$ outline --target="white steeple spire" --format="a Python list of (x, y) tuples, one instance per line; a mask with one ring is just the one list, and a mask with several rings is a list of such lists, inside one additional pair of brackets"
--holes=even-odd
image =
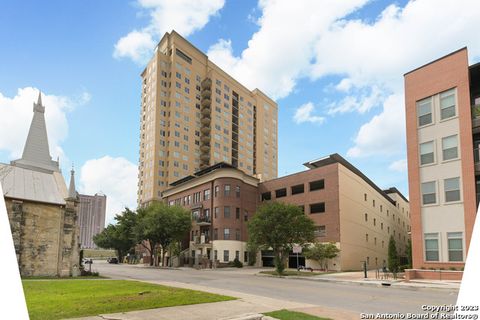
[(14, 165), (31, 169), (41, 169), (49, 171), (59, 171), (58, 162), (53, 161), (50, 155), (47, 132), (44, 114), (45, 112), (45, 108), (42, 103), (41, 92), (39, 92), (37, 103), (33, 103), (33, 117), (21, 159), (12, 161), (12, 165)]

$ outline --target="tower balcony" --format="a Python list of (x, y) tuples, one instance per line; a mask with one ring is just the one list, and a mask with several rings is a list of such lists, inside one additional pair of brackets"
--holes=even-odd
[(202, 126), (200, 130), (201, 130), (202, 133), (206, 135), (210, 134), (211, 129), (209, 128), (211, 127), (206, 126)]
[(207, 89), (205, 91), (204, 89), (201, 93), (202, 98), (206, 99), (210, 99), (211, 95), (211, 91)]
[(210, 155), (208, 154), (201, 154), (200, 157), (201, 161), (206, 162), (208, 162), (210, 159)]
[(210, 136), (209, 136), (203, 135), (205, 136), (201, 136), (200, 141), (201, 139), (201, 142), (205, 143), (209, 143), (210, 141)]
[(200, 148), (201, 152), (204, 153), (209, 153), (210, 151), (210, 146), (208, 145), (202, 145)]
[(204, 79), (201, 83), (201, 88), (204, 89), (210, 89), (212, 84), (212, 82), (210, 78), (208, 78)]
[(211, 104), (211, 100), (209, 99), (202, 99), (201, 104), (203, 107), (210, 107)]
[(204, 108), (203, 108), (201, 112), (202, 114), (202, 115), (206, 116), (210, 116), (210, 108), (206, 107)]
[(201, 123), (207, 126), (209, 126), (211, 122), (211, 121), (210, 117), (204, 117), (201, 119)]

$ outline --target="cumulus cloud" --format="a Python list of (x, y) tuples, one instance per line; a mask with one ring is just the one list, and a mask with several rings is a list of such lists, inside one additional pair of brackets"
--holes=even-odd
[(299, 124), (306, 122), (316, 123), (320, 124), (324, 122), (325, 118), (320, 116), (313, 115), (315, 108), (312, 102), (308, 102), (297, 109), (293, 118), (296, 123)]
[(389, 169), (395, 171), (402, 172), (407, 172), (407, 159), (401, 159), (395, 161), (390, 164)]
[(138, 5), (149, 13), (150, 19), (149, 24), (140, 30), (134, 30), (123, 37), (115, 44), (113, 57), (118, 58), (129, 58), (138, 63), (144, 63), (150, 58), (153, 49), (156, 43), (163, 34), (174, 29), (182, 35), (186, 37), (198, 30), (203, 28), (208, 22), (211, 16), (216, 14), (224, 5), (224, 0), (199, 0), (195, 1), (181, 0), (172, 1), (168, 0), (138, 0)]
[[(393, 154), (392, 145), (404, 149), (397, 141), (403, 142), (404, 129), (400, 119), (404, 119), (403, 111), (403, 100), (396, 98), (403, 94), (403, 74), (408, 71), (440, 56), (467, 45), (471, 58), (480, 58), (480, 44), (477, 33), (480, 16), (480, 2), (468, 0), (422, 0), (410, 1), (403, 7), (394, 4), (388, 6), (374, 20), (351, 19), (352, 15), (371, 1), (353, 0), (343, 1), (319, 0), (295, 2), (272, 0), (263, 0), (259, 2), (260, 17), (257, 22), (259, 29), (248, 42), (248, 47), (236, 57), (233, 53), (231, 40), (221, 39), (209, 49), (208, 54), (212, 60), (250, 88), (258, 87), (274, 98), (282, 98), (292, 93), (299, 79), (309, 77), (312, 81), (330, 76), (339, 76), (343, 79), (333, 86), (336, 90), (335, 100), (327, 109), (327, 114), (331, 115), (352, 112), (364, 113), (373, 111), (378, 107), (381, 111), (362, 126), (354, 138), (355, 144), (348, 152), (352, 157), (383, 153)], [(384, 113), (392, 111), (399, 117), (396, 121), (391, 114)], [(390, 126), (381, 125), (380, 121), (389, 121)], [(391, 106), (394, 100), (402, 105)]]
[(106, 223), (112, 223), (114, 216), (122, 211), (126, 207), (132, 209), (136, 209), (137, 179), (137, 165), (132, 163), (123, 157), (112, 157), (107, 155), (101, 158), (88, 160), (81, 168), (80, 176), (79, 191), (86, 194), (94, 194), (98, 192), (102, 192), (107, 196)]
[(368, 122), (361, 127), (354, 141), (355, 145), (347, 151), (347, 155), (353, 157), (361, 157), (377, 155), (386, 155), (390, 156), (400, 154), (405, 151), (405, 121), (404, 102), (403, 94), (393, 94), (386, 99), (383, 105), (383, 110), (380, 114), (376, 115)]
[(343, 1), (327, 0), (322, 1), (310, 0), (294, 3), (290, 1), (268, 0), (261, 0), (258, 5), (262, 13), (257, 22), (260, 28), (251, 38), (248, 43), (248, 47), (237, 57), (233, 55), (230, 39), (221, 39), (214, 45), (210, 47), (207, 53), (210, 59), (251, 89), (259, 88), (274, 98), (281, 98), (287, 96), (294, 89), (298, 79), (308, 74), (315, 51), (315, 45), (323, 33), (328, 31), (330, 25), (338, 19), (347, 15), (367, 2), (367, 0), (347, 0)]
[[(0, 92), (0, 150), (7, 152), (11, 160), (21, 157), (26, 139), (33, 115), (33, 103), (37, 101), (39, 90), (33, 87), (18, 88), (16, 95), (12, 97), (7, 97)], [(65, 161), (66, 157), (60, 144), (66, 139), (68, 132), (68, 126), (66, 114), (76, 107), (86, 103), (91, 99), (89, 92), (85, 92), (76, 97), (69, 97), (42, 93), (42, 102), (45, 107), (45, 114), (50, 151), (54, 160), (59, 156), (61, 161)]]

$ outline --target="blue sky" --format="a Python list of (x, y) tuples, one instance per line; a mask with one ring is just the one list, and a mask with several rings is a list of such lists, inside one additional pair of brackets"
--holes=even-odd
[(257, 87), (276, 99), (279, 106), (279, 176), (305, 169), (301, 163), (337, 152), (354, 164), (382, 188), (396, 186), (408, 197), (405, 149), (403, 90), (403, 73), (464, 46), (468, 46), (471, 63), (480, 61), (480, 41), (477, 34), (480, 10), (478, 1), (419, 0), (415, 1), (348, 0), (342, 1), (231, 1), (215, 0), (189, 1), (144, 0), (132, 1), (1, 1), (0, 9), (0, 162), (7, 162), (20, 156), (31, 118), (31, 108), (38, 89), (44, 92), (51, 151), (54, 157), (59, 156), (65, 173), (74, 162), (80, 191), (90, 193), (102, 191), (109, 196), (108, 219), (124, 205), (135, 207), (138, 151), (140, 93), (140, 74), (156, 43), (164, 32), (175, 29), (228, 72), (252, 89)]

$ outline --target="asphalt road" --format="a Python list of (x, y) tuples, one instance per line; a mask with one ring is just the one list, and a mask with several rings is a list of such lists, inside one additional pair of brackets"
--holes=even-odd
[(96, 260), (92, 266), (92, 270), (99, 271), (101, 275), (117, 279), (132, 279), (144, 281), (174, 281), (189, 284), (199, 285), (272, 298), (316, 305), (331, 308), (336, 308), (361, 313), (391, 313), (401, 312), (422, 313), (421, 305), (432, 305), (455, 304), (458, 293), (452, 290), (440, 289), (415, 289), (384, 287), (377, 287), (355, 284), (331, 283), (297, 279), (263, 277), (253, 275), (251, 269), (198, 270), (192, 269), (159, 269), (145, 268), (129, 265), (112, 265)]

